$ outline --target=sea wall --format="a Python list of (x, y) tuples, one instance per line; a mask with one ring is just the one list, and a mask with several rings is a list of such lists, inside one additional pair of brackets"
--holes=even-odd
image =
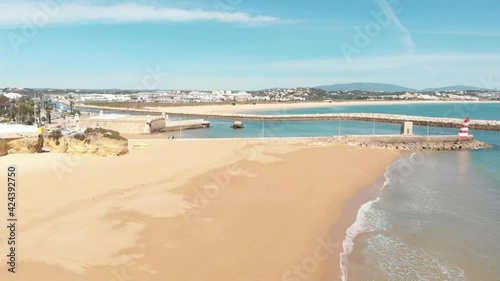
[[(388, 114), (364, 113), (345, 113), (323, 114), (286, 115), (266, 115), (244, 114), (181, 114), (177, 113), (174, 115), (190, 117), (201, 117), (215, 119), (244, 120), (257, 121), (309, 121), (342, 120), (363, 121), (387, 123), (391, 123), (412, 122), (416, 125), (453, 128), (459, 128), (463, 123), (464, 119), (452, 118), (442, 118), (404, 115)], [(471, 129), (500, 131), (500, 121), (490, 120), (478, 120), (472, 119), (469, 126)]]
[(156, 119), (152, 119), (149, 123), (149, 133), (153, 133), (160, 132), (165, 130), (165, 123), (166, 123), (164, 118), (154, 118)]
[[(291, 121), (342, 120), (365, 121), (373, 122), (390, 123), (412, 122), (416, 125), (452, 128), (459, 128), (462, 124), (465, 118), (428, 117), (391, 114), (363, 113), (340, 113), (318, 114), (290, 115), (265, 115), (249, 114), (227, 113), (188, 113), (170, 112), (162, 109), (162, 111), (151, 109), (139, 109), (131, 110), (123, 108), (88, 106), (81, 106), (85, 108), (101, 109), (119, 112), (150, 114), (160, 114), (162, 113), (175, 116), (199, 118), (221, 119), (230, 120), (238, 120), (259, 121), (263, 120), (270, 121)], [(470, 124), (470, 129), (500, 131), (500, 121), (490, 120), (477, 120), (473, 118)], [(286, 109), (282, 111), (286, 114)]]
[(97, 127), (112, 130), (117, 131), (121, 133), (130, 133), (134, 134), (141, 133), (149, 133), (149, 125), (147, 125), (145, 120), (112, 119), (92, 119), (88, 118), (84, 119), (82, 118), (79, 124), (81, 128)]
[(165, 123), (165, 131), (174, 131), (182, 129), (182, 130), (193, 129), (203, 128), (207, 128), (210, 126), (210, 122), (202, 119), (197, 119), (193, 120), (189, 120), (171, 121)]
[(123, 118), (117, 119), (109, 118), (111, 119), (101, 118), (96, 119), (92, 118), (81, 118), (79, 122), (80, 128), (93, 128), (97, 127), (116, 131), (121, 133), (138, 134), (149, 134), (159, 132), (165, 130), (165, 119), (160, 117), (153, 117), (149, 120), (145, 117), (132, 117), (128, 118)]
[(426, 150), (437, 151), (463, 150), (467, 150), (487, 148), (491, 147), (490, 145), (473, 139), (473, 136), (470, 136), (466, 139), (461, 139), (457, 136), (418, 136), (396, 135), (390, 136), (347, 136), (339, 137), (338, 142), (345, 144), (354, 146), (378, 148), (395, 149), (401, 150), (418, 151)]

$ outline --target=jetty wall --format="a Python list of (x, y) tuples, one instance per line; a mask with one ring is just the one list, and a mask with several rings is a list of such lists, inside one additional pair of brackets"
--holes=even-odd
[(207, 128), (210, 126), (210, 122), (202, 119), (197, 119), (195, 120), (188, 120), (174, 121), (166, 122), (165, 125), (165, 131), (174, 131), (182, 129), (182, 130), (191, 129), (203, 128)]
[[(82, 108), (104, 109), (116, 112), (131, 113), (130, 112), (155, 115), (163, 113), (174, 116), (198, 118), (208, 118), (213, 119), (258, 121), (264, 120), (267, 121), (314, 121), (341, 120), (362, 121), (386, 123), (391, 123), (412, 122), (416, 125), (437, 127), (454, 128), (459, 128), (462, 124), (465, 118), (430, 117), (392, 114), (364, 113), (339, 113), (317, 114), (277, 115), (239, 114), (241, 113), (188, 113), (170, 112), (163, 109), (159, 110), (149, 109), (131, 109), (93, 106), (82, 106)], [(472, 118), (469, 128), (479, 130), (487, 130), (500, 131), (500, 121), (490, 120), (477, 120)]]
[[(392, 123), (411, 122), (415, 125), (452, 128), (460, 128), (464, 120), (465, 119), (453, 118), (429, 117), (391, 114), (361, 113), (345, 113), (323, 114), (286, 115), (265, 115), (243, 114), (186, 114), (172, 113), (172, 115), (191, 117), (201, 117), (215, 119), (237, 120), (260, 121), (315, 121), (338, 120), (365, 121), (371, 122)], [(479, 130), (489, 130), (500, 131), (500, 121), (490, 120), (478, 120), (472, 119), (469, 128)]]
[(435, 151), (466, 150), (478, 149), (491, 147), (490, 145), (473, 139), (472, 134), (466, 139), (461, 139), (457, 136), (432, 136), (398, 135), (383, 135), (375, 136), (345, 136), (339, 137), (338, 141), (341, 143), (356, 146), (365, 147), (382, 148), (403, 150), (418, 151), (428, 150)]
[(461, 139), (457, 136), (432, 136), (398, 135), (352, 135), (348, 136), (316, 137), (301, 137), (279, 138), (268, 138), (260, 139), (264, 142), (279, 143), (302, 143), (306, 145), (316, 145), (339, 144), (360, 147), (366, 147), (382, 149), (390, 149), (410, 151), (451, 151), (483, 149), (490, 148), (489, 144), (475, 140), (470, 136), (466, 139)]
[(160, 117), (161, 118), (156, 118), (152, 119), (149, 123), (149, 132), (147, 133), (155, 133), (159, 132), (164, 131), (166, 122), (165, 123), (165, 119)]
[(101, 117), (96, 119), (92, 118), (80, 118), (79, 124), (81, 128), (95, 127), (99, 127), (116, 131), (121, 133), (136, 134), (149, 134), (167, 131), (172, 131), (182, 129), (187, 129), (206, 128), (210, 126), (210, 122), (202, 119), (174, 121), (166, 119), (162, 117), (145, 117), (130, 116), (122, 118), (109, 118)]
[(79, 124), (81, 128), (98, 127), (107, 129), (117, 131), (121, 133), (130, 133), (134, 134), (141, 133), (149, 133), (149, 127), (146, 123), (145, 118), (143, 120), (135, 119), (136, 120), (124, 119), (95, 119), (97, 120), (89, 119), (80, 119)]

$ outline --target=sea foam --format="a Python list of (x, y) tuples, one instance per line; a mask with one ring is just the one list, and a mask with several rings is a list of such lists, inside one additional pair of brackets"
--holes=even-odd
[(386, 280), (390, 281), (411, 280), (448, 280), (461, 281), (466, 280), (464, 271), (461, 268), (451, 265), (430, 253), (418, 248), (410, 246), (399, 239), (395, 237), (391, 237), (381, 234), (377, 234), (366, 241), (367, 247), (363, 253), (368, 262), (368, 266), (378, 268), (377, 271), (370, 272), (371, 277), (375, 280)]
[[(348, 255), (352, 252), (354, 244), (354, 239), (359, 235), (363, 233), (383, 230), (386, 228), (387, 222), (382, 211), (375, 208), (374, 205), (382, 199), (379, 195), (376, 199), (369, 201), (362, 205), (358, 211), (355, 222), (346, 230), (346, 235), (343, 241), (343, 251), (340, 255), (340, 265), (342, 281), (348, 281)], [(403, 161), (407, 161), (407, 159), (401, 159), (388, 166), (384, 175), (385, 180), (381, 190), (390, 186), (391, 184), (391, 179), (390, 175), (392, 170)]]

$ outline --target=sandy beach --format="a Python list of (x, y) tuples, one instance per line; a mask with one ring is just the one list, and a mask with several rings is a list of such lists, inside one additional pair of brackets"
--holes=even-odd
[(269, 110), (285, 110), (292, 109), (315, 108), (341, 106), (370, 105), (382, 105), (405, 104), (429, 104), (464, 103), (500, 103), (500, 101), (427, 101), (419, 100), (415, 101), (409, 100), (403, 100), (399, 101), (345, 101), (328, 103), (330, 102), (312, 102), (282, 103), (250, 104), (225, 105), (209, 105), (189, 106), (167, 107), (149, 107), (144, 109), (160, 112), (168, 112), (171, 114), (177, 113), (192, 114), (215, 114), (219, 113), (230, 114), (252, 111)]
[[(337, 229), (333, 236), (331, 231), (341, 216), (345, 203), (381, 176), (388, 165), (400, 155), (397, 151), (350, 147), (340, 145), (311, 143), (305, 140), (164, 140), (130, 140), (131, 153), (122, 157), (67, 156), (63, 154), (9, 155), (2, 158), (2, 169), (6, 171), (8, 163), (18, 166), (18, 218), (17, 274), (8, 273), (5, 261), (0, 264), (0, 280), (51, 280), (55, 281), (90, 280), (96, 281), (151, 280), (208, 280), (229, 281), (324, 280), (325, 276), (338, 278), (338, 256), (341, 250), (340, 241), (332, 241), (331, 237), (342, 237), (343, 233)], [(7, 243), (2, 243), (2, 254), (7, 251)], [(6, 206), (6, 199), (3, 195), (0, 204)], [(7, 233), (5, 228), (0, 233), (3, 238)], [(1, 216), (6, 217), (7, 210)]]
[[(455, 101), (451, 100), (443, 101), (408, 100), (407, 100), (393, 101), (344, 101), (328, 103), (330, 102), (302, 102), (268, 103), (246, 104), (241, 104), (231, 105), (227, 104), (213, 105), (168, 106), (162, 107), (146, 107), (142, 109), (133, 109), (134, 112), (144, 112), (145, 114), (153, 112), (157, 112), (159, 114), (163, 112), (170, 114), (198, 114), (202, 115), (219, 114), (233, 114), (251, 111), (272, 110), (285, 110), (292, 109), (315, 108), (341, 106), (370, 105), (383, 105), (406, 104), (449, 104), (462, 103), (466, 104), (485, 103), (500, 103), (500, 101)], [(79, 104), (76, 107), (83, 108), (109, 110), (120, 110), (126, 112), (130, 109), (125, 108), (98, 106), (94, 106)]]

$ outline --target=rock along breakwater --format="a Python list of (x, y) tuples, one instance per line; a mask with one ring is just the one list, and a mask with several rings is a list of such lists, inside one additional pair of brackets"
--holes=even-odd
[[(317, 121), (340, 120), (363, 121), (371, 122), (390, 123), (412, 122), (415, 125), (451, 128), (460, 128), (466, 116), (462, 119), (458, 118), (436, 117), (431, 117), (393, 114), (365, 113), (332, 113), (322, 114), (268, 115), (233, 113), (184, 113), (176, 111), (170, 111), (155, 110), (154, 108), (144, 109), (134, 109), (88, 106), (82, 106), (82, 108), (88, 108), (108, 110), (117, 112), (128, 113), (154, 114), (158, 115), (163, 113), (174, 116), (198, 118), (202, 118), (249, 121)], [(492, 120), (477, 120), (472, 118), (469, 128), (477, 130), (485, 130), (500, 131), (500, 121)]]
[[(244, 114), (187, 114), (171, 113), (172, 115), (188, 117), (199, 117), (215, 119), (244, 120), (255, 121), (259, 121), (263, 120), (268, 121), (315, 121), (338, 120), (365, 121), (371, 122), (392, 123), (411, 122), (415, 125), (452, 128), (460, 128), (464, 120), (456, 118), (427, 117), (419, 116), (388, 114), (364, 113), (344, 113), (322, 114), (287, 115), (266, 115)], [(500, 121), (490, 120), (476, 120), (472, 119), (469, 127), (472, 129), (481, 130), (487, 130), (500, 131)]]

